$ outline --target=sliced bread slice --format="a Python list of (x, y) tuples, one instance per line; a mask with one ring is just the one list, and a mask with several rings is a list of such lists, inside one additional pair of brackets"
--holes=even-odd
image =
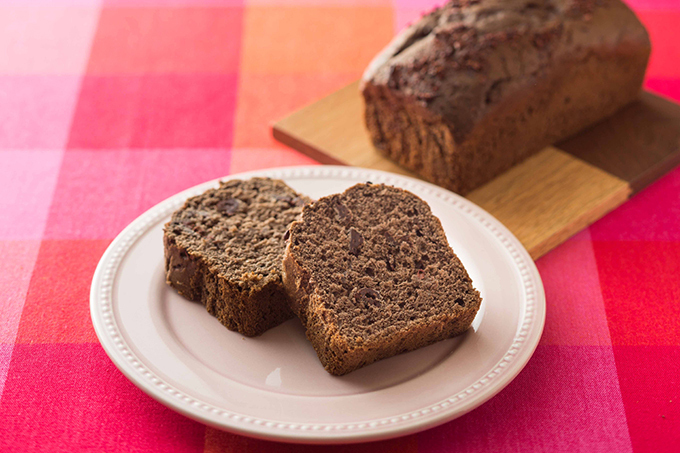
[(427, 203), (410, 192), (390, 186), (366, 183), (353, 186), (343, 193), (325, 197), (305, 207), (300, 218), (291, 225), (284, 260), (283, 280), (291, 299), (293, 311), (300, 317), (307, 335), (326, 370), (333, 375), (343, 375), (370, 363), (461, 334), (469, 328), (480, 306), (481, 298), (462, 264), (449, 245), (440, 221), (432, 213)]
[(187, 200), (183, 207), (176, 211), (164, 229), (165, 266), (167, 283), (188, 299), (203, 303), (209, 312), (228, 328), (247, 336), (256, 336), (292, 317), (286, 292), (282, 283), (282, 259), (285, 246), (284, 235), (292, 221), (300, 214), (303, 205), (310, 201), (306, 196), (300, 195), (281, 181), (264, 178), (254, 178), (247, 180), (232, 180), (221, 182), (219, 187)]

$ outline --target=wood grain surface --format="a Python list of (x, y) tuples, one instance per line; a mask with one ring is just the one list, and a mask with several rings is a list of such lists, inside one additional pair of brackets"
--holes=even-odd
[[(553, 147), (548, 147), (485, 185), (468, 194), (467, 198), (481, 206), (497, 218), (515, 234), (534, 258), (538, 258), (624, 202), (631, 194), (640, 190), (680, 163), (680, 105), (644, 91), (638, 100), (608, 119)], [(273, 125), (273, 135), (277, 140), (302, 152), (324, 164), (349, 165), (389, 171), (415, 177), (419, 177), (382, 156), (373, 146), (364, 125), (363, 114), (363, 100), (355, 82), (314, 103), (300, 109)]]
[(638, 101), (631, 103), (616, 114), (573, 137), (557, 144), (559, 148), (599, 168), (628, 182), (636, 193), (680, 163), (680, 105), (648, 92), (642, 92)]
[(631, 192), (629, 185), (624, 181), (553, 147), (548, 147), (473, 192), (469, 193), (466, 197), (492, 214), (514, 233), (534, 258), (538, 258), (625, 201)]

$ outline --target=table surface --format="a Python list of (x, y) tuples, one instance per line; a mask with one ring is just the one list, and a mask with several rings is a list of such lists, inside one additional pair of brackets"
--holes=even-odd
[[(207, 180), (246, 170), (314, 162), (271, 139), (270, 122), (358, 78), (371, 57), (404, 25), (437, 2), (405, 0), (104, 0), (0, 1), (0, 255), (0, 451), (204, 451), (299, 451), (302, 447), (261, 441), (214, 430), (176, 414), (143, 394), (116, 369), (98, 343), (89, 318), (88, 295), (92, 273), (105, 248), (127, 223), (156, 203), (181, 190)], [(393, 440), (352, 446), (358, 451), (493, 451), (680, 452), (680, 169), (676, 169), (621, 207), (536, 262), (546, 287), (548, 311), (545, 331), (533, 358), (513, 383), (494, 398), (468, 415), (432, 430)], [(629, 0), (651, 33), (654, 48), (645, 87), (680, 101), (680, 3), (676, 0)], [(344, 448), (308, 446), (303, 450), (340, 450)]]

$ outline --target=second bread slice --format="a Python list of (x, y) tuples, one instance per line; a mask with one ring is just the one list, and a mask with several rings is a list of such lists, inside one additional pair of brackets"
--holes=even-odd
[(308, 337), (327, 371), (335, 375), (342, 375), (373, 362), (461, 334), (469, 328), (480, 306), (481, 299), (465, 269), (449, 245), (440, 222), (431, 212), (428, 204), (410, 192), (384, 185), (358, 184), (341, 194), (325, 197), (304, 208), (301, 218), (292, 224), (284, 259), (283, 281), (291, 298), (293, 310), (301, 319)]

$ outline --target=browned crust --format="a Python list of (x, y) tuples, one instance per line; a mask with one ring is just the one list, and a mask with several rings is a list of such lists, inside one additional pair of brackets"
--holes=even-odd
[(294, 314), (287, 308), (289, 302), (283, 284), (270, 283), (261, 288), (248, 291), (240, 289), (237, 285), (231, 283), (209, 267), (201, 257), (193, 255), (179, 245), (166, 232), (164, 239), (166, 281), (182, 295), (190, 300), (202, 303), (210, 314), (214, 316), (229, 329), (250, 337), (260, 335), (269, 329), (291, 318)]
[(418, 103), (391, 91), (386, 87), (366, 84), (363, 93), (366, 102), (365, 121), (374, 144), (383, 154), (428, 180), (455, 192), (464, 194), (482, 185), (543, 148), (566, 138), (609, 116), (638, 97), (643, 79), (647, 56), (642, 52), (633, 59), (628, 56), (614, 56), (605, 63), (599, 57), (591, 56), (586, 63), (570, 64), (566, 62), (549, 75), (537, 81), (532, 87), (505, 99), (476, 124), (465, 140), (459, 143), (453, 137), (454, 125), (428, 111)]

